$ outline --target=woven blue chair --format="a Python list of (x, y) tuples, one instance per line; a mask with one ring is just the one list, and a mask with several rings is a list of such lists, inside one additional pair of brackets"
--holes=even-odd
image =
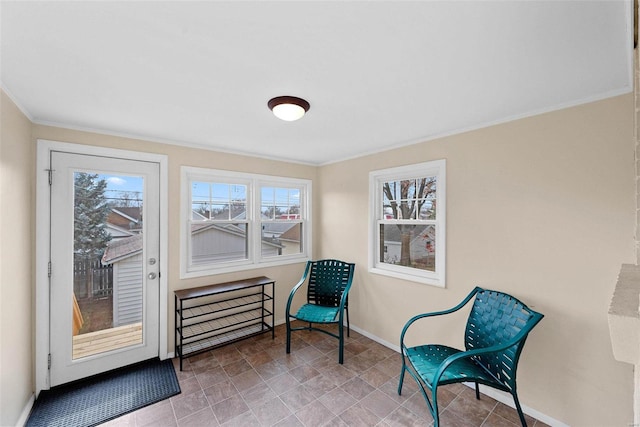
[[(344, 329), (344, 317), (346, 311), (347, 333), (349, 335), (348, 295), (352, 282), (355, 268), (355, 264), (337, 260), (327, 259), (328, 260), (308, 261), (302, 277), (292, 290), (289, 296), (285, 312), (287, 336), (286, 353), (290, 353), (291, 332), (298, 330), (313, 330), (325, 333), (339, 340), (339, 363), (343, 365)], [(307, 302), (300, 307), (295, 314), (291, 314), (291, 305), (295, 294), (305, 282), (308, 277), (307, 294)], [(317, 328), (313, 324), (335, 324), (339, 327), (337, 333), (333, 333), (329, 330)], [(305, 322), (307, 326), (291, 328), (291, 319), (295, 319)]]
[[(507, 294), (476, 287), (460, 304), (448, 310), (421, 314), (413, 317), (405, 325), (401, 334), (400, 343), (402, 354), (402, 367), (397, 394), (401, 394), (405, 371), (409, 373), (416, 381), (434, 419), (434, 427), (439, 426), (439, 418), (437, 392), (439, 386), (462, 382), (475, 383), (476, 399), (480, 398), (479, 383), (510, 393), (513, 397), (522, 425), (526, 427), (526, 422), (518, 399), (516, 385), (516, 371), (519, 358), (528, 334), (544, 316), (532, 310), (515, 298)], [(433, 344), (408, 347), (405, 342), (405, 335), (410, 326), (419, 319), (453, 313), (465, 306), (475, 295), (475, 300), (468, 318), (465, 330), (465, 351), (442, 345)], [(427, 396), (426, 389), (430, 389), (432, 400)]]

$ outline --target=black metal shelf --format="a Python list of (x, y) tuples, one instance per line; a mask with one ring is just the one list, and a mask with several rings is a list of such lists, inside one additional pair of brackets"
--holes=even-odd
[[(274, 320), (275, 281), (263, 276), (249, 279), (175, 291), (175, 355), (180, 358), (180, 369), (182, 370), (183, 360), (188, 357), (253, 336), (271, 331), (273, 340), (275, 336)], [(258, 292), (246, 292), (254, 288), (261, 288)], [(270, 309), (265, 305), (271, 301)]]

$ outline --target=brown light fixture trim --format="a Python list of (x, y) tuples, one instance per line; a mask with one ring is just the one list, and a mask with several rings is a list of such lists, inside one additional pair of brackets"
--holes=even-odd
[(268, 102), (268, 108), (279, 118), (286, 121), (293, 121), (302, 117), (310, 108), (309, 102), (301, 98), (292, 96), (281, 96), (272, 98)]

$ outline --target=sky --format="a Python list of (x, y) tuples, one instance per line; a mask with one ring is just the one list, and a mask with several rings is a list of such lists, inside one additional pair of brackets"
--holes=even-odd
[(104, 195), (111, 201), (116, 201), (124, 196), (129, 195), (129, 199), (138, 198), (142, 203), (143, 185), (143, 178), (139, 176), (117, 175), (105, 174), (100, 174), (98, 179), (103, 179), (107, 181), (107, 188)]

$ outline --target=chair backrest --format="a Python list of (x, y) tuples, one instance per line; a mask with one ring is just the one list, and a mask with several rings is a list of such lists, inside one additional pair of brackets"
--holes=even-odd
[(476, 361), (488, 371), (499, 381), (510, 389), (515, 390), (516, 371), (519, 357), (529, 332), (542, 319), (543, 315), (532, 310), (515, 298), (507, 294), (495, 291), (478, 288), (473, 306), (467, 322), (465, 333), (465, 348), (470, 350), (505, 344), (522, 332), (521, 338), (512, 346), (503, 351), (484, 355), (476, 357)]
[(308, 302), (324, 306), (331, 306), (336, 307), (340, 305), (342, 295), (349, 292), (353, 278), (355, 268), (355, 264), (331, 259), (326, 260), (310, 261), (311, 267), (308, 284), (307, 293)]

